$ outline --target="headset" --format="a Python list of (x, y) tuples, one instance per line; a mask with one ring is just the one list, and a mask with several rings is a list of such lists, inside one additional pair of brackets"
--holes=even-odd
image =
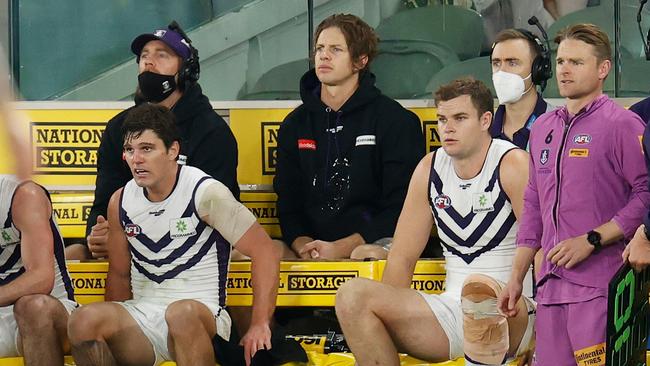
[[(537, 18), (533, 16), (528, 21), (529, 24), (538, 26), (544, 38), (546, 45), (542, 41), (541, 39), (531, 32), (529, 30), (517, 28), (516, 30), (523, 34), (528, 40), (534, 44), (538, 54), (532, 62), (531, 71), (531, 79), (534, 84), (540, 86), (542, 93), (546, 87), (547, 80), (551, 78), (553, 74), (552, 70), (550, 50), (548, 37)], [(491, 55), (497, 43), (493, 43), (490, 58), (491, 62)]]
[(190, 50), (190, 56), (186, 59), (184, 59), (178, 74), (178, 84), (181, 90), (185, 90), (192, 84), (198, 81), (200, 74), (199, 54), (197, 49), (193, 47), (192, 42), (176, 21), (174, 19), (168, 26), (169, 29), (180, 34), (187, 43)]

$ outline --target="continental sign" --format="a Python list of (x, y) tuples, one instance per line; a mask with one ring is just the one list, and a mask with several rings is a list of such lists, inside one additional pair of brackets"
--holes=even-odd
[(275, 193), (265, 192), (242, 192), (240, 196), (242, 202), (253, 214), (257, 220), (272, 238), (281, 238), (281, 233), (276, 206), (277, 196)]
[[(282, 121), (293, 109), (231, 109), (230, 114), (230, 125), (238, 142), (239, 156), (238, 179), (240, 184), (271, 185), (276, 168), (277, 146), (278, 131)], [(420, 119), (426, 141), (427, 152), (431, 152), (441, 145), (440, 139), (437, 129), (437, 116), (434, 108), (410, 108)], [(253, 158), (259, 156), (259, 160)]]

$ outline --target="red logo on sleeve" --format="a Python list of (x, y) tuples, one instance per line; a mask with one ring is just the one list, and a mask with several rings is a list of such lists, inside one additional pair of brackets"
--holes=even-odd
[(298, 139), (298, 149), (301, 150), (316, 150), (316, 141), (311, 139)]

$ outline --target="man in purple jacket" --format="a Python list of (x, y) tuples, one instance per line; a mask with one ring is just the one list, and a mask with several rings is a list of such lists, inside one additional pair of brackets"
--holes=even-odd
[(605, 364), (605, 343), (607, 312), (607, 285), (623, 262), (621, 256), (627, 239), (631, 238), (641, 221), (650, 200), (641, 142), (644, 124), (637, 115), (620, 107), (602, 93), (603, 84), (611, 67), (611, 50), (608, 36), (594, 25), (576, 24), (560, 31), (554, 41), (559, 44), (557, 55), (557, 78), (560, 94), (566, 98), (566, 106), (541, 116), (533, 126), (530, 142), (530, 175), (524, 198), (523, 216), (517, 238), (517, 247), (510, 281), (499, 297), (498, 308), (508, 316), (516, 315), (515, 303), (521, 295), (522, 281), (536, 251), (541, 248), (545, 254), (538, 283), (536, 328), (537, 332), (536, 365)]

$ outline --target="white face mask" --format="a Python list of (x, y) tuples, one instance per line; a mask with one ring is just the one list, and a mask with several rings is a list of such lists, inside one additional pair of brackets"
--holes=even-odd
[(519, 75), (502, 71), (496, 71), (492, 76), (493, 84), (500, 104), (514, 103), (520, 100), (522, 96), (532, 88), (532, 84), (526, 91), (524, 80), (531, 78), (531, 73), (525, 78), (521, 78)]

